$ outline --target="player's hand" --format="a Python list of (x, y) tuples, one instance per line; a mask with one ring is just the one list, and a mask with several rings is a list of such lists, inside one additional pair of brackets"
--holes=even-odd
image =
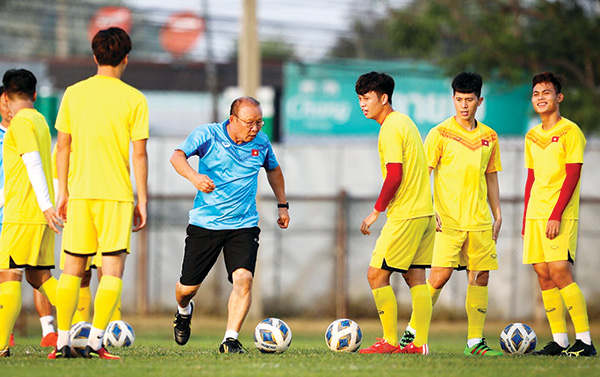
[(144, 205), (137, 203), (134, 209), (133, 220), (133, 224), (134, 226), (132, 230), (134, 232), (136, 232), (142, 229), (146, 226), (147, 220), (147, 209), (145, 203)]
[(215, 189), (215, 185), (213, 181), (206, 175), (200, 174), (196, 174), (192, 182), (196, 188), (197, 189), (202, 192), (207, 193), (211, 193)]
[(60, 232), (58, 228), (62, 228), (64, 226), (58, 215), (58, 213), (54, 207), (51, 207), (44, 211), (43, 211), (46, 221), (48, 225), (55, 233), (59, 234)]
[(546, 231), (546, 237), (551, 240), (555, 238), (558, 234), (560, 229), (560, 221), (554, 220), (550, 220), (547, 222)]
[(286, 229), (288, 226), (290, 220), (288, 208), (279, 208), (278, 211), (278, 218), (277, 222), (278, 226), (282, 229)]
[(500, 230), (502, 223), (502, 219), (496, 219), (498, 220), (494, 221), (492, 229), (492, 238), (497, 244), (497, 241)]
[(376, 221), (380, 213), (380, 212), (374, 209), (362, 222), (360, 228), (360, 230), (363, 235), (369, 235), (372, 233), (369, 229), (372, 224)]
[(436, 232), (442, 232), (442, 222), (440, 216), (436, 213), (435, 212), (436, 226)]
[(66, 223), (67, 219), (67, 215), (68, 197), (59, 196), (57, 203), (56, 209), (58, 217), (64, 222)]

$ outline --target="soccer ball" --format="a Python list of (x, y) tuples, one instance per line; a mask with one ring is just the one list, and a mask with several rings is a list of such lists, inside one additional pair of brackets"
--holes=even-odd
[(537, 342), (537, 338), (535, 333), (531, 327), (522, 323), (513, 323), (504, 328), (500, 335), (500, 344), (502, 349), (509, 354), (524, 354), (532, 351), (535, 349)]
[(105, 332), (103, 339), (103, 345), (106, 347), (110, 346), (119, 347), (124, 347), (131, 346), (134, 342), (135, 338), (135, 334), (133, 329), (127, 322), (120, 320), (110, 322)]
[(330, 324), (325, 333), (325, 341), (330, 350), (337, 352), (354, 352), (358, 350), (362, 342), (362, 332), (357, 323), (349, 319), (337, 319)]
[(259, 323), (256, 327), (254, 333), (254, 342), (256, 347), (263, 353), (282, 353), (287, 350), (292, 340), (292, 333), (288, 325), (283, 321), (277, 318), (267, 318)]
[(92, 325), (91, 323), (82, 321), (72, 325), (70, 332), (70, 338), (72, 353), (74, 355), (79, 355), (85, 348), (87, 344), (90, 332)]

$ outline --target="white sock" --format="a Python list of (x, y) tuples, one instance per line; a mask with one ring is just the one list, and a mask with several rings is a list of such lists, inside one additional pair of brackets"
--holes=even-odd
[(568, 334), (566, 333), (556, 333), (554, 334), (553, 335), (553, 340), (561, 346), (561, 347), (566, 348), (569, 346)]
[(473, 339), (468, 339), (467, 343), (467, 347), (471, 348), (472, 347), (477, 344), (481, 342), (482, 338), (471, 338)]
[(191, 300), (189, 304), (184, 308), (178, 305), (178, 310), (179, 314), (184, 315), (190, 315), (192, 312)]
[(102, 341), (103, 343), (103, 336), (105, 332), (105, 330), (103, 330), (96, 328), (92, 326), (89, 336), (87, 345), (89, 345), (93, 350), (98, 351), (103, 346)]
[(576, 339), (578, 339), (584, 342), (585, 344), (590, 345), (592, 344), (590, 332), (588, 331), (580, 333), (576, 333)]
[(224, 341), (228, 338), (238, 339), (239, 333), (233, 330), (226, 330), (225, 335), (223, 341)]
[(40, 317), (40, 323), (42, 328), (42, 332), (43, 336), (45, 336), (50, 333), (54, 333), (55, 332), (54, 323), (54, 316), (50, 315), (46, 316)]
[(416, 334), (416, 330), (414, 329), (409, 325), (407, 325), (406, 330), (407, 331), (408, 331), (414, 335)]
[(57, 347), (57, 349), (60, 349), (65, 346), (70, 346), (70, 331), (68, 330), (58, 330)]

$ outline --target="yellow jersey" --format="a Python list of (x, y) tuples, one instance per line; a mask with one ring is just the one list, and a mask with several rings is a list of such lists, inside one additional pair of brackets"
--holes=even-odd
[(401, 184), (394, 197), (390, 202), (387, 209), (387, 217), (396, 220), (402, 220), (434, 215), (427, 166), (421, 137), (415, 124), (407, 115), (394, 111), (387, 116), (380, 128), (378, 146), (382, 172), (384, 181), (387, 173), (386, 164), (391, 163), (402, 163), (403, 172)]
[[(539, 219), (548, 220), (558, 200), (561, 188), (566, 176), (566, 164), (573, 163), (583, 163), (583, 158), (586, 140), (580, 128), (574, 123), (563, 117), (556, 125), (549, 130), (544, 130), (540, 124), (531, 129), (526, 135), (525, 142), (525, 168), (534, 170), (535, 180), (532, 187), (526, 215), (526, 219)], [(580, 185), (579, 182), (573, 194), (562, 215), (562, 219), (578, 219), (579, 209)]]
[(147, 139), (149, 135), (147, 100), (144, 95), (138, 90), (116, 78), (106, 76), (96, 75), (67, 88), (63, 97), (55, 126), (58, 131), (71, 135), (71, 151), (68, 181), (69, 199), (90, 199), (124, 201), (133, 201), (133, 192), (130, 177), (129, 154), (131, 141)]
[(485, 174), (501, 171), (500, 150), (496, 131), (478, 121), (475, 130), (468, 131), (458, 123), (453, 116), (431, 129), (425, 141), (425, 150), (428, 166), (433, 168), (434, 182), (434, 205), (436, 213), (440, 216), (443, 228), (465, 231), (474, 231), (491, 229), (492, 222), (487, 195), (487, 183)]
[(5, 194), (4, 223), (23, 224), (46, 224), (45, 218), (38, 204), (36, 196), (28, 176), (27, 169), (22, 159), (21, 155), (32, 152), (39, 152), (51, 201), (54, 202), (54, 189), (52, 179), (51, 152), (51, 139), (49, 128), (43, 115), (34, 109), (25, 108), (18, 111), (12, 120), (5, 137), (3, 150), (4, 158), (5, 184)]

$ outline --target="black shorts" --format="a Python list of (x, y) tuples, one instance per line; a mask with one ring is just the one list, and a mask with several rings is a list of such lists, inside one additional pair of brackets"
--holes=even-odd
[(200, 285), (216, 262), (222, 249), (229, 280), (232, 283), (232, 273), (239, 268), (244, 268), (254, 274), (258, 252), (260, 228), (256, 227), (231, 230), (211, 230), (191, 225), (187, 226), (184, 255), (180, 279), (182, 285)]

